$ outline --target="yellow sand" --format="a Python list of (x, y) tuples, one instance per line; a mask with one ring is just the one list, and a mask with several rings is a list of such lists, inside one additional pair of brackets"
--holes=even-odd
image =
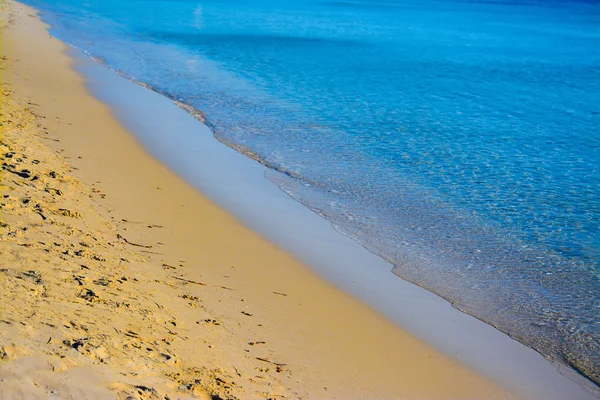
[(0, 399), (47, 398), (53, 393), (60, 399), (120, 398), (165, 399), (189, 398), (240, 399), (489, 399), (512, 398), (507, 391), (438, 352), (392, 324), (361, 303), (320, 280), (303, 265), (239, 223), (145, 153), (113, 117), (107, 107), (88, 94), (61, 42), (51, 37), (32, 9), (9, 1), (2, 5), (2, 141), (0, 257)]

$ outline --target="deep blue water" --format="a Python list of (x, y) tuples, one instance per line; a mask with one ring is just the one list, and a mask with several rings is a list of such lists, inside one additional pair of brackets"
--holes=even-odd
[(58, 37), (98, 58), (123, 75), (202, 111), (218, 139), (273, 168), (268, 177), (292, 196), (330, 220), (339, 229), (394, 264), (394, 273), (444, 296), (457, 307), (501, 329), (555, 361), (565, 362), (599, 383), (600, 379), (600, 5), (597, 1), (563, 2), (559, 1), (359, 0), (342, 1), (198, 0), (26, 0), (39, 9)]

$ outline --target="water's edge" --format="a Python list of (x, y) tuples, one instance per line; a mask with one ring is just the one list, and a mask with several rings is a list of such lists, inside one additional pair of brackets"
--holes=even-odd
[[(277, 186), (285, 194), (331, 224), (332, 228), (340, 234), (352, 240), (377, 257), (381, 258), (386, 262), (390, 263), (391, 267), (390, 272), (396, 278), (404, 280), (438, 296), (445, 300), (455, 309), (493, 327), (513, 339), (530, 348), (555, 365), (559, 371), (570, 379), (574, 379), (594, 393), (599, 394), (600, 383), (596, 382), (589, 376), (575, 365), (565, 360), (550, 357), (529, 344), (525, 338), (515, 334), (501, 325), (482, 318), (464, 308), (450, 296), (446, 296), (435, 288), (405, 274), (391, 261), (378, 252), (377, 249), (362, 241), (342, 226), (338, 225), (325, 214), (304, 201), (285, 188), (281, 180), (291, 178), (297, 178), (294, 174), (280, 167), (269, 162), (247, 147), (237, 143), (230, 141), (216, 133), (213, 126), (207, 120), (203, 112), (190, 105), (180, 101), (167, 93), (157, 89), (146, 83), (132, 79), (118, 71), (109, 67), (105, 63), (86, 52), (81, 51), (95, 61), (103, 65), (109, 70), (120, 77), (131, 81), (145, 88), (169, 99), (177, 106), (189, 113), (192, 117), (208, 127), (216, 140), (243, 155), (257, 162), (269, 170), (265, 172), (265, 178)], [(576, 378), (575, 374), (581, 376), (583, 380)]]
[[(78, 61), (78, 69), (86, 79), (88, 87), (93, 95), (108, 105), (123, 124), (150, 153), (203, 193), (233, 214), (249, 227), (290, 252), (317, 271), (324, 278), (364, 301), (391, 320), (432, 344), (441, 351), (484, 373), (497, 381), (535, 398), (569, 398), (580, 399), (595, 398), (590, 381), (584, 380), (572, 369), (562, 366), (553, 366), (538, 353), (524, 346), (488, 325), (456, 309), (436, 295), (398, 278), (391, 273), (392, 266), (333, 226), (310, 209), (291, 199), (285, 192), (265, 178), (265, 174), (270, 173), (267, 167), (251, 161), (262, 161), (255, 155), (242, 149), (223, 146), (206, 126), (199, 123), (205, 121), (201, 112), (161, 93), (142, 83), (125, 79), (97, 62), (93, 62), (78, 51), (71, 52)], [(147, 107), (161, 110), (150, 115), (162, 115), (161, 122), (148, 120)], [(165, 138), (161, 130), (165, 125), (168, 120), (169, 127), (178, 137)], [(285, 215), (287, 223), (283, 227), (276, 215)], [(212, 176), (202, 176), (209, 165)], [(588, 391), (583, 391), (580, 385), (585, 385)]]
[[(333, 208), (325, 206), (331, 198), (315, 189), (303, 187), (307, 180), (278, 163), (270, 161), (257, 152), (221, 133), (201, 111), (171, 94), (131, 77), (125, 72), (112, 68), (90, 54), (85, 53), (118, 75), (168, 98), (178, 106), (209, 127), (214, 137), (222, 143), (267, 167), (269, 171), (265, 176), (288, 195), (331, 223), (336, 230), (357, 242), (376, 255), (393, 264), (393, 274), (438, 295), (448, 301), (456, 308), (496, 328), (527, 346), (532, 348), (553, 362), (570, 367), (589, 381), (590, 385), (597, 385), (593, 357), (597, 346), (589, 345), (593, 340), (569, 342), (578, 352), (569, 352), (572, 347), (561, 345), (563, 336), (572, 326), (557, 323), (562, 315), (553, 315), (551, 304), (540, 299), (530, 305), (530, 312), (521, 311), (520, 319), (512, 317), (515, 311), (505, 299), (493, 297), (493, 285), (517, 284), (520, 288), (513, 290), (525, 293), (536, 293), (543, 291), (545, 287), (527, 286), (537, 282), (534, 276), (537, 264), (526, 268), (521, 280), (504, 275), (495, 276), (485, 275), (478, 277), (488, 286), (487, 290), (472, 292), (470, 287), (449, 274), (443, 275), (444, 266), (457, 262), (452, 257), (444, 258), (444, 248), (435, 250), (430, 247), (422, 246), (416, 250), (398, 243), (394, 254), (374, 243), (369, 234), (375, 233), (366, 226), (350, 226), (343, 216), (332, 213)], [(477, 256), (470, 262), (477, 261), (482, 270), (489, 265), (502, 264), (507, 254), (515, 255), (513, 261), (535, 260), (537, 254), (524, 254), (525, 243), (505, 241), (503, 237), (474, 224), (464, 224), (464, 220), (444, 214), (443, 205), (434, 206), (430, 212), (438, 213), (448, 220), (442, 227), (454, 231), (453, 235), (468, 238), (478, 238), (478, 246), (490, 246), (482, 260)], [(405, 203), (419, 203), (418, 193), (405, 192)], [(409, 219), (405, 220), (403, 226), (425, 226), (427, 221)], [(553, 273), (553, 277), (544, 279), (545, 285), (560, 280), (560, 273)], [(428, 232), (428, 236), (412, 238), (433, 242), (436, 232)], [(485, 294), (486, 306), (482, 307), (482, 299), (469, 296)], [(553, 292), (567, 300), (570, 294), (563, 292)], [(558, 262), (559, 255), (547, 256), (551, 262)], [(589, 280), (590, 276), (581, 273), (580, 280)], [(469, 243), (458, 242), (459, 247), (468, 248)], [(458, 260), (463, 269), (469, 260)], [(316, 186), (309, 182), (308, 186)]]

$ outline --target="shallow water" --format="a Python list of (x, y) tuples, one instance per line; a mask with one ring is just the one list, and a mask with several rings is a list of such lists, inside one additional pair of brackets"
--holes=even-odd
[(256, 158), (274, 170), (267, 175), (285, 191), (331, 221), (340, 230), (396, 265), (394, 273), (444, 296), (457, 307), (493, 325), (556, 361), (563, 361), (595, 380), (600, 381), (600, 20), (600, 4), (591, 2), (342, 1), (338, 2), (212, 1), (53, 1), (31, 0), (60, 38), (103, 60), (110, 68), (202, 111), (218, 139)]

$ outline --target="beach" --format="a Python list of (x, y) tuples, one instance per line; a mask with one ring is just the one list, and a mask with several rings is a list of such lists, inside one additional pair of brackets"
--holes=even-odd
[(0, 397), (7, 398), (173, 398), (251, 399), (255, 398), (356, 399), (508, 399), (517, 397), (485, 377), (449, 358), (320, 278), (294, 258), (244, 226), (146, 153), (103, 104), (89, 94), (63, 43), (50, 36), (33, 9), (14, 2), (2, 3), (2, 212), (0, 276)]

